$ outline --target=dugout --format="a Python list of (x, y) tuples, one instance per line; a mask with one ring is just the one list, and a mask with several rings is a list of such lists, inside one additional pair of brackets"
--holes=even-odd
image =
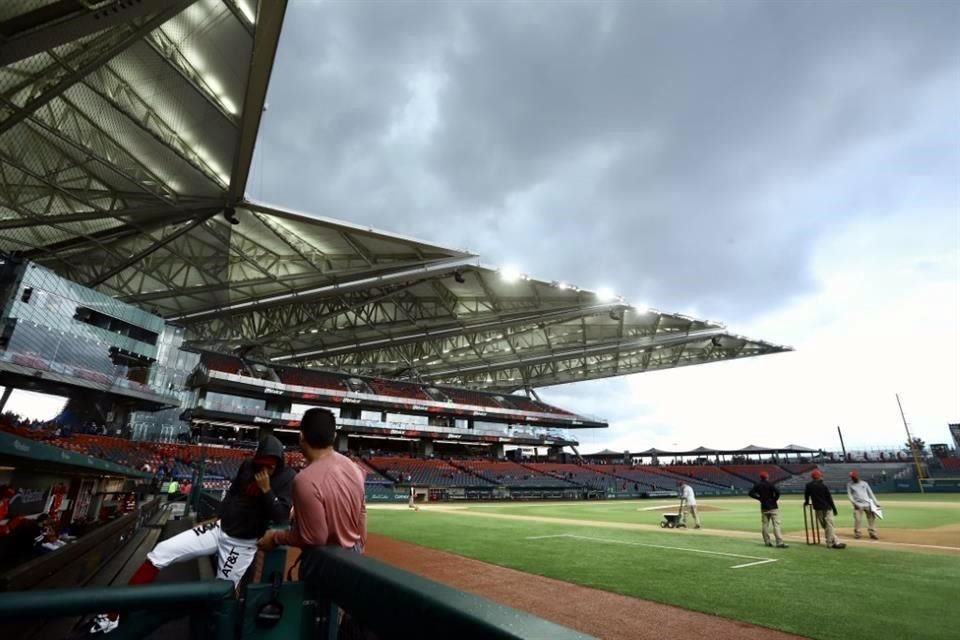
[[(150, 477), (130, 468), (0, 431), (0, 484), (6, 487), (0, 508), (0, 556), (3, 560), (0, 571), (7, 571), (41, 557), (48, 558), (74, 548), (88, 536), (131, 513), (139, 513), (144, 504), (140, 501), (132, 507), (122, 499)], [(42, 528), (52, 527), (59, 533), (73, 532), (76, 540), (48, 555), (34, 548), (31, 542), (42, 532)], [(138, 527), (143, 518), (127, 519), (125, 527)]]

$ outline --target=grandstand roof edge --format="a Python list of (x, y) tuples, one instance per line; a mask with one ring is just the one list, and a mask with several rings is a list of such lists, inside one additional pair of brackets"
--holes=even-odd
[[(429, 241), (347, 221), (297, 210), (290, 209), (257, 200), (245, 199), (236, 206), (280, 217), (311, 223), (320, 223), (348, 230), (361, 232), (385, 239), (410, 243), (438, 250), (447, 253), (452, 257), (479, 258), (479, 255), (468, 250), (442, 246)], [(479, 263), (470, 266), (481, 267)]]

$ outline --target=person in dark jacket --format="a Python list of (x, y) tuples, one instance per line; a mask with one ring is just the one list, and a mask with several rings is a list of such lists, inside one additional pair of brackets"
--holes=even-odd
[[(218, 556), (216, 578), (230, 580), (237, 586), (257, 553), (257, 541), (267, 530), (271, 522), (282, 523), (288, 519), (292, 501), (292, 488), (295, 472), (285, 466), (283, 446), (276, 437), (268, 435), (260, 444), (253, 458), (242, 463), (221, 505), (218, 517), (201, 523), (195, 527), (160, 543), (147, 555), (147, 559), (129, 581), (129, 585), (149, 584), (153, 582), (161, 569), (171, 564), (214, 554)], [(95, 616), (87, 630), (88, 634), (109, 634), (119, 626), (119, 616), (116, 612)]]
[(774, 546), (770, 539), (770, 526), (772, 525), (775, 543), (777, 548), (785, 548), (789, 547), (784, 542), (782, 536), (778, 505), (780, 493), (776, 486), (769, 481), (769, 474), (765, 471), (760, 471), (759, 480), (750, 491), (748, 495), (756, 500), (760, 501), (761, 515), (761, 529), (763, 541), (767, 547)]
[(828, 487), (822, 482), (823, 474), (818, 468), (811, 473), (811, 480), (805, 487), (805, 506), (812, 504), (817, 520), (825, 533), (825, 540), (828, 547), (835, 549), (844, 549), (846, 545), (838, 541), (835, 535), (833, 520), (833, 516), (837, 515), (837, 510)]

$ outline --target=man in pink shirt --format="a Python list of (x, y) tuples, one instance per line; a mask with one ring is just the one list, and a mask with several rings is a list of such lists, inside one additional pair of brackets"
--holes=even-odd
[[(304, 549), (305, 555), (311, 548), (334, 545), (362, 552), (366, 541), (365, 472), (354, 462), (333, 450), (336, 428), (335, 417), (326, 409), (314, 408), (305, 412), (301, 422), (299, 443), (307, 462), (307, 467), (298, 473), (293, 482), (293, 504), (290, 530), (268, 530), (258, 542), (260, 550), (269, 551), (280, 545), (296, 546)], [(308, 564), (305, 557), (301, 574)]]

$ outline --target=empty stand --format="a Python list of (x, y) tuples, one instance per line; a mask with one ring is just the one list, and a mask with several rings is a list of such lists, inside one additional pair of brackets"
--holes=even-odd
[(523, 465), (527, 468), (559, 478), (578, 485), (595, 489), (601, 489), (616, 488), (622, 486), (622, 482), (608, 473), (598, 471), (593, 467), (574, 464), (556, 463), (538, 463)]
[(554, 475), (541, 472), (535, 466), (506, 461), (455, 461), (454, 464), (497, 485), (511, 487), (529, 487), (538, 488), (561, 487), (570, 487), (571, 483)]
[(367, 383), (374, 393), (379, 395), (409, 399), (416, 399), (430, 401), (433, 399), (418, 385), (404, 382), (393, 381), (382, 379), (368, 379)]
[(374, 469), (384, 474), (396, 482), (421, 486), (489, 486), (490, 482), (486, 479), (458, 468), (445, 461), (439, 460), (424, 460), (394, 457), (372, 457), (367, 459), (367, 463)]
[(504, 408), (492, 395), (465, 389), (459, 389), (451, 387), (441, 387), (437, 389), (451, 401), (458, 404)]
[(524, 411), (542, 413), (551, 413), (561, 415), (573, 415), (572, 413), (545, 403), (534, 400), (525, 396), (515, 395), (500, 396), (501, 401), (505, 406)]
[(705, 484), (710, 484), (725, 488), (750, 489), (756, 480), (749, 480), (725, 471), (720, 467), (705, 465), (669, 465), (665, 469), (679, 476)]
[(277, 370), (279, 379), (283, 384), (308, 387), (346, 391), (347, 387), (342, 377), (336, 374), (321, 371), (295, 368), (281, 368)]

